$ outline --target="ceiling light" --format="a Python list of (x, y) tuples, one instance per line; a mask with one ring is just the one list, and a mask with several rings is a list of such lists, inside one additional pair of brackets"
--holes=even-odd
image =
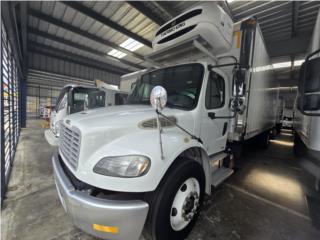
[(230, 3), (236, 0), (227, 0), (228, 3)]
[(291, 61), (287, 61), (289, 62), (284, 62), (276, 63), (272, 64), (272, 65), (274, 69), (281, 68), (291, 67)]
[(305, 60), (303, 59), (299, 60), (295, 60), (294, 62), (294, 66), (301, 66)]

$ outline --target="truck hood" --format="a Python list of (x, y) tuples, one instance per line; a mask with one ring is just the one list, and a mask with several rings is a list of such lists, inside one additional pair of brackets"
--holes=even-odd
[[(80, 129), (83, 133), (97, 129), (108, 129), (118, 127), (128, 128), (137, 127), (140, 122), (145, 120), (149, 120), (157, 116), (154, 109), (148, 105), (122, 105), (120, 106), (113, 106), (105, 108), (101, 108), (85, 111), (79, 113), (73, 114), (69, 116), (64, 119), (64, 123), (67, 125), (75, 126)], [(191, 116), (190, 112), (177, 109), (171, 109), (167, 108), (162, 112), (167, 116), (173, 116), (177, 118)], [(190, 132), (193, 129), (189, 129)]]
[[(70, 128), (77, 128), (81, 135), (80, 160), (85, 162), (95, 153), (112, 143), (121, 146), (120, 142), (139, 136), (139, 139), (148, 137), (146, 136), (152, 132), (157, 135), (157, 127), (151, 124), (154, 127), (150, 127), (150, 121), (149, 121), (147, 125), (142, 126), (147, 120), (155, 120), (157, 116), (154, 109), (150, 106), (144, 105), (122, 105), (96, 109), (74, 114), (69, 116), (64, 119), (64, 125)], [(195, 124), (193, 115), (191, 111), (185, 111), (177, 109), (172, 109), (166, 108), (162, 113), (169, 117), (175, 117), (179, 125), (193, 133)], [(176, 127), (164, 128), (164, 134), (176, 132), (182, 133), (182, 131)], [(133, 152), (136, 150), (131, 148), (131, 144), (124, 146), (128, 151)]]

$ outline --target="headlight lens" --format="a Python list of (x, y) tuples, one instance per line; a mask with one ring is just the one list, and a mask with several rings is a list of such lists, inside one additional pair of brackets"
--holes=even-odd
[(147, 173), (150, 167), (150, 160), (148, 157), (139, 155), (128, 155), (130, 156), (107, 157), (100, 160), (95, 166), (93, 170), (96, 173), (108, 176), (129, 178), (141, 176)]
[(56, 137), (60, 137), (60, 128), (62, 121), (61, 120), (55, 123), (54, 131), (56, 136)]

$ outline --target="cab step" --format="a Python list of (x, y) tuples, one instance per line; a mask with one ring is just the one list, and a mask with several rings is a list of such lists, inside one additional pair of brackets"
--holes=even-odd
[(213, 166), (219, 161), (220, 161), (227, 157), (228, 155), (227, 153), (221, 152), (223, 153), (216, 154), (212, 156), (209, 157), (210, 166), (212, 167)]
[(230, 176), (233, 174), (234, 170), (229, 168), (221, 167), (219, 169), (212, 173), (212, 184), (215, 188), (216, 187)]

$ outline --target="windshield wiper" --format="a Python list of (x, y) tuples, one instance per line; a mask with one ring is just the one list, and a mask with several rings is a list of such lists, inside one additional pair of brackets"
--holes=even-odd
[(187, 110), (188, 110), (188, 108), (183, 106), (180, 106), (170, 103), (167, 102), (166, 105), (166, 107), (174, 109)]

